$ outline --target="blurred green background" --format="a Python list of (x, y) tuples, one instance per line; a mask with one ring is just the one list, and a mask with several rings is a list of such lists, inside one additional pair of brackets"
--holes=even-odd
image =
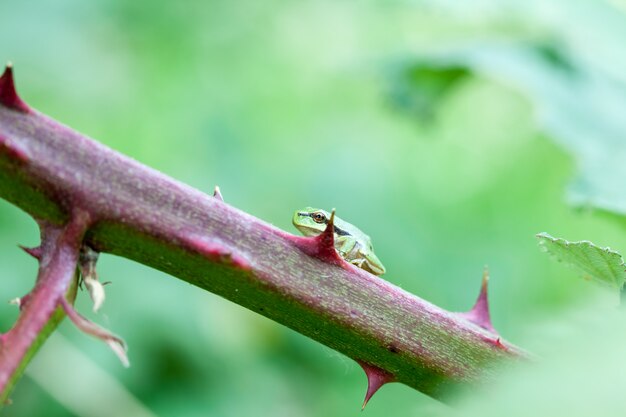
[[(483, 265), (490, 267), (493, 324), (506, 339), (547, 356), (570, 352), (561, 365), (524, 374), (507, 374), (486, 402), (479, 394), (466, 394), (457, 411), (403, 385), (385, 386), (367, 406), (366, 415), (504, 415), (516, 404), (535, 405), (549, 415), (557, 397), (575, 412), (586, 410), (572, 401), (579, 380), (565, 373), (584, 361), (588, 366), (573, 375), (597, 382), (606, 368), (616, 373), (599, 404), (608, 406), (626, 387), (620, 344), (626, 342), (626, 331), (615, 331), (624, 321), (598, 318), (575, 325), (582, 304), (589, 318), (614, 300), (539, 252), (534, 234), (543, 231), (572, 240), (586, 239), (626, 252), (626, 238), (619, 222), (588, 209), (593, 205), (620, 212), (623, 186), (626, 85), (626, 1), (603, 1), (451, 1), (182, 1), (177, 2), (45, 0), (0, 3), (0, 60), (13, 60), (20, 95), (33, 107), (119, 151), (207, 193), (218, 183), (228, 203), (292, 232), (291, 213), (302, 206), (336, 207), (339, 216), (367, 231), (388, 271), (385, 279), (452, 312), (469, 309), (478, 292)], [(87, 294), (79, 294), (78, 310), (125, 338), (132, 366), (126, 371), (105, 346), (82, 335), (66, 321), (41, 352), (13, 394), (13, 405), (2, 411), (8, 416), (357, 416), (367, 383), (361, 369), (350, 359), (241, 307), (157, 271), (105, 254), (98, 265), (101, 279), (114, 282), (107, 289), (107, 300), (99, 315), (92, 315)], [(0, 301), (24, 295), (34, 283), (36, 263), (15, 246), (38, 244), (36, 223), (14, 207), (0, 200)], [(0, 302), (0, 329), (7, 330), (17, 316), (17, 308)], [(588, 358), (600, 360), (598, 366), (589, 366)]]

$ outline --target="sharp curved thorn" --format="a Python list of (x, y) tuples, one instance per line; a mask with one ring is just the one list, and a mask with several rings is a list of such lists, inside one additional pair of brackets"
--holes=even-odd
[(18, 308), (21, 307), (21, 299), (20, 297), (16, 297), (8, 301), (8, 304), (12, 305), (16, 305)]
[(382, 386), (386, 384), (394, 381), (394, 377), (388, 372), (382, 369), (364, 362), (356, 360), (364, 371), (367, 377), (368, 381), (368, 385), (361, 411), (364, 410), (369, 401), (372, 397)]
[(26, 103), (22, 101), (22, 100), (17, 93), (15, 86), (13, 74), (13, 67), (11, 62), (7, 62), (4, 73), (0, 77), (0, 104), (17, 111), (26, 113), (30, 112), (30, 109)]
[(335, 233), (334, 231), (335, 209), (333, 209), (324, 231), (320, 234), (312, 238), (304, 238), (313, 244), (311, 254), (327, 262), (346, 267), (348, 264), (335, 248)]
[(335, 209), (333, 209), (325, 228), (320, 234), (312, 237), (301, 237), (288, 234), (288, 238), (294, 243), (304, 252), (325, 262), (337, 265), (347, 269), (350, 265), (339, 253), (335, 246), (335, 229), (334, 225), (335, 217)]
[(42, 255), (42, 251), (41, 247), (36, 247), (32, 248), (26, 247), (22, 245), (18, 245), (19, 249), (20, 248), (25, 252), (30, 255), (34, 258), (38, 260), (40, 260)]
[(487, 266), (485, 266), (482, 279), (481, 289), (477, 299), (474, 305), (470, 311), (464, 313), (460, 313), (461, 316), (475, 324), (493, 333), (497, 333), (492, 323), (490, 313), (488, 299), (488, 293), (489, 271)]
[(319, 246), (320, 254), (330, 254), (337, 255), (334, 245), (334, 227), (335, 209), (333, 208), (329, 219), (325, 229), (321, 234), (317, 237)]
[(224, 200), (220, 190), (220, 187), (216, 185), (214, 189), (213, 197), (223, 202)]
[(126, 352), (127, 349), (124, 341), (107, 330), (97, 325), (78, 313), (68, 301), (63, 296), (60, 300), (60, 305), (66, 314), (78, 329), (85, 333), (95, 337), (105, 342), (118, 357), (124, 367), (129, 367), (129, 361)]

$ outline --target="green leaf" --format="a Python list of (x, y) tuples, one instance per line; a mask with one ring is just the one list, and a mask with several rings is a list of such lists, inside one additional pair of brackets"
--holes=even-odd
[(560, 238), (553, 237), (546, 233), (541, 233), (536, 235), (543, 250), (551, 254), (554, 258), (575, 268), (584, 273), (584, 277), (619, 290), (623, 286), (626, 279), (626, 268), (623, 257), (619, 253), (608, 248), (601, 248), (589, 241), (570, 242)]

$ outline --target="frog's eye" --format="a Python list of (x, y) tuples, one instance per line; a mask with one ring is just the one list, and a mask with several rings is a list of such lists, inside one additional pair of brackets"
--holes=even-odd
[(326, 216), (322, 213), (316, 212), (318, 213), (313, 213), (311, 216), (316, 223), (324, 223), (326, 219)]

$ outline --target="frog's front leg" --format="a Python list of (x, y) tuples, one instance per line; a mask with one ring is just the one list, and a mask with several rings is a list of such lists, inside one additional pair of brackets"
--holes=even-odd
[(355, 248), (356, 244), (356, 240), (350, 236), (338, 236), (340, 237), (335, 236), (335, 248), (339, 253), (342, 258), (351, 263), (353, 258), (352, 253)]
[(378, 258), (374, 253), (370, 251), (371, 252), (365, 253), (359, 253), (359, 257), (361, 261), (360, 267), (371, 272), (376, 275), (382, 275), (386, 272), (385, 268)]
[(369, 264), (368, 259), (361, 251), (361, 247), (356, 239), (350, 236), (341, 236), (336, 239), (336, 248), (344, 260), (358, 267), (369, 271), (373, 271), (373, 268), (368, 268)]

